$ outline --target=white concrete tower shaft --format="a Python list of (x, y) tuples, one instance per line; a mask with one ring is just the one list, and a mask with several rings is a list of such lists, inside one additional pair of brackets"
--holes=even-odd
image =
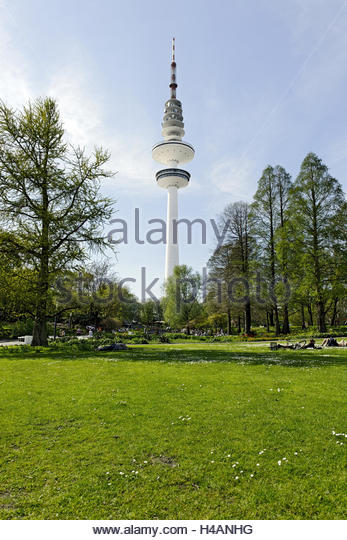
[(168, 190), (167, 209), (167, 221), (166, 240), (167, 244), (166, 249), (165, 280), (166, 281), (173, 273), (174, 269), (179, 263), (179, 258), (178, 239), (174, 237), (174, 228), (178, 218), (178, 188), (175, 186), (170, 186), (166, 189)]
[(178, 189), (185, 187), (189, 184), (190, 176), (189, 172), (182, 169), (178, 168), (179, 164), (188, 162), (192, 160), (194, 156), (194, 148), (188, 143), (182, 140), (184, 133), (184, 128), (182, 108), (182, 104), (176, 97), (177, 82), (176, 77), (175, 44), (175, 38), (173, 38), (172, 45), (171, 71), (170, 92), (170, 98), (165, 104), (164, 116), (162, 124), (162, 134), (164, 140), (153, 146), (152, 153), (153, 159), (169, 167), (161, 170), (156, 173), (157, 185), (168, 190), (167, 215), (165, 280), (173, 275), (175, 266), (179, 265), (179, 254), (176, 223), (178, 218)]

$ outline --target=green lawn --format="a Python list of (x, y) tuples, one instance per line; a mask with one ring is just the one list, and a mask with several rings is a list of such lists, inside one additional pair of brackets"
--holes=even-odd
[(118, 353), (101, 353), (50, 351), (9, 352), (0, 348), (1, 461), (0, 478), (0, 518), (5, 519), (340, 519), (346, 518), (346, 459), (347, 438), (331, 433), (347, 433), (346, 388), (347, 351), (340, 349), (301, 352), (289, 351), (270, 352), (267, 346), (255, 344), (196, 344), (134, 346)]

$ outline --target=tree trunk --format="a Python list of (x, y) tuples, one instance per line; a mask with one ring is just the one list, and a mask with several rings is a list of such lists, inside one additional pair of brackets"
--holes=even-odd
[(280, 335), (280, 325), (279, 320), (278, 307), (276, 303), (274, 307), (275, 321), (275, 332), (276, 336)]
[[(48, 346), (47, 323), (47, 302), (48, 282), (48, 278), (41, 277), (39, 287), (40, 293), (40, 297), (36, 309), (33, 332), (32, 346)], [(47, 274), (48, 277), (48, 271)]]
[(267, 310), (266, 315), (266, 322), (267, 332), (271, 331), (270, 330), (269, 317), (269, 313)]
[(40, 249), (40, 266), (37, 291), (38, 293), (33, 333), (32, 346), (48, 346), (47, 325), (47, 311), (49, 280), (49, 214), (48, 210), (49, 206), (48, 193), (48, 183), (47, 176), (44, 175), (41, 186), (42, 200), (41, 228)]
[(228, 335), (231, 335), (232, 331), (231, 318), (231, 313), (230, 308), (227, 309), (228, 325)]
[(238, 332), (240, 335), (241, 331), (241, 317), (242, 316), (238, 315)]
[(327, 331), (325, 319), (325, 308), (324, 303), (323, 301), (319, 301), (318, 304), (318, 326), (319, 332), (324, 333)]
[(282, 330), (283, 334), (288, 334), (290, 333), (289, 314), (288, 309), (288, 305), (286, 304), (284, 304), (283, 315), (283, 328)]
[(305, 316), (304, 306), (305, 305), (301, 304), (301, 314), (302, 322), (301, 327), (304, 331), (306, 329)]
[(309, 325), (312, 326), (313, 326), (313, 316), (311, 303), (308, 303), (307, 306), (307, 308), (309, 316)]
[(331, 318), (331, 323), (330, 321), (331, 326), (335, 326), (336, 322), (337, 314), (337, 307), (339, 299), (340, 298), (336, 297), (334, 299), (333, 312)]
[(270, 327), (273, 326), (274, 326), (274, 316), (272, 308), (269, 313), (269, 323)]
[(245, 305), (245, 333), (248, 335), (250, 333), (251, 329), (251, 305), (250, 300), (248, 300)]
[(190, 328), (188, 324), (186, 327), (187, 331), (187, 335), (190, 335)]
[(48, 346), (47, 323), (47, 302), (49, 283), (49, 267), (48, 244), (48, 229), (44, 225), (42, 236), (42, 247), (38, 285), (38, 299), (36, 309), (33, 332), (32, 346)]

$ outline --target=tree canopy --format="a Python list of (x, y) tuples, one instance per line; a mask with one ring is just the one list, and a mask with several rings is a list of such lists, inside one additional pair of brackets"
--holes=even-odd
[(15, 253), (20, 259), (23, 267), (30, 268), (32, 275), (31, 285), (34, 295), (35, 325), (33, 335), (33, 345), (45, 345), (47, 341), (46, 322), (50, 291), (56, 277), (75, 263), (83, 261), (88, 257), (88, 250), (105, 248), (107, 244), (103, 231), (103, 224), (111, 215), (114, 201), (100, 194), (100, 179), (113, 177), (113, 173), (104, 168), (110, 157), (109, 153), (97, 147), (92, 156), (87, 156), (84, 149), (73, 147), (64, 140), (64, 131), (56, 102), (49, 97), (31, 102), (18, 113), (1, 102), (0, 107), (0, 189), (1, 249), (11, 257)]

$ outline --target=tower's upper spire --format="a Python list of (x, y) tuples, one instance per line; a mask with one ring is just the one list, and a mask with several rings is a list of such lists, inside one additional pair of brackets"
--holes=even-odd
[(176, 72), (175, 51), (175, 39), (173, 36), (172, 41), (172, 52), (171, 73), (171, 82), (169, 86), (170, 86), (171, 90), (171, 99), (176, 99), (176, 90), (177, 86), (176, 79)]
[(172, 50), (171, 73), (171, 80), (170, 84), (171, 94), (170, 99), (166, 101), (162, 126), (162, 134), (165, 140), (181, 140), (184, 135), (184, 125), (183, 120), (182, 105), (180, 101), (176, 99), (176, 90), (177, 86), (176, 79), (175, 44), (175, 37), (172, 40)]

